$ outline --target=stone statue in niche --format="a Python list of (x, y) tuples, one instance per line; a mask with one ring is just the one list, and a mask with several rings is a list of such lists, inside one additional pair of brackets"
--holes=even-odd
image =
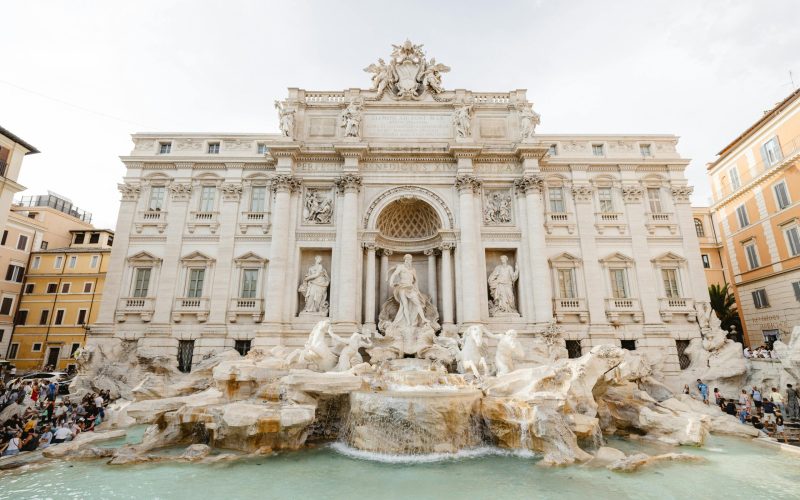
[(406, 253), (403, 264), (396, 266), (389, 279), (389, 285), (392, 287), (394, 298), (398, 301), (399, 307), (393, 323), (397, 325), (414, 327), (419, 326), (426, 326), (431, 323), (425, 318), (423, 297), (418, 287), (416, 273), (412, 265), (412, 256)]
[(471, 119), (473, 106), (470, 104), (465, 104), (455, 109), (453, 117), (453, 125), (454, 123), (457, 138), (469, 138), (471, 135)]
[(317, 224), (330, 224), (332, 217), (332, 201), (330, 197), (325, 194), (322, 190), (314, 190), (310, 189), (306, 191), (304, 203), (305, 212), (304, 219), (307, 222)]
[(359, 137), (360, 124), (361, 120), (362, 110), (361, 104), (355, 100), (351, 100), (349, 104), (341, 114), (340, 117), (340, 125), (344, 130), (344, 137)]
[(512, 203), (510, 193), (496, 192), (487, 195), (483, 215), (485, 224), (506, 224), (511, 222), (511, 213)]
[(489, 301), (489, 309), (490, 315), (495, 317), (502, 316), (519, 316), (516, 306), (514, 290), (514, 284), (517, 280), (519, 276), (518, 266), (513, 268), (508, 264), (508, 257), (504, 255), (500, 257), (501, 263), (495, 267), (488, 279), (489, 288), (492, 300)]
[(279, 116), (279, 126), (281, 133), (284, 137), (293, 137), (294, 127), (295, 110), (290, 109), (279, 101), (275, 100), (274, 104)]
[(529, 104), (528, 106), (523, 106), (520, 112), (520, 126), (521, 136), (522, 140), (531, 138), (534, 135), (536, 127), (540, 124), (541, 118), (539, 114), (532, 110)]
[(326, 315), (328, 311), (327, 291), (330, 283), (330, 279), (326, 270), (322, 264), (322, 256), (316, 256), (313, 265), (309, 267), (308, 271), (304, 277), (298, 291), (304, 295), (305, 303), (302, 313), (317, 315)]

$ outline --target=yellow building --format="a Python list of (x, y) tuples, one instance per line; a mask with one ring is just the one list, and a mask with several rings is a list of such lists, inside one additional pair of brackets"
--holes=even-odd
[(9, 352), (10, 339), (12, 334), (14, 316), (19, 305), (19, 297), (22, 290), (22, 284), (31, 252), (53, 248), (61, 248), (69, 245), (72, 237), (69, 231), (92, 229), (90, 214), (77, 208), (66, 198), (53, 194), (25, 197), (17, 200), (7, 212), (7, 219), (0, 238), (0, 293), (0, 358), (6, 357)]
[(800, 90), (797, 90), (766, 113), (719, 153), (718, 159), (707, 166), (714, 202), (711, 209), (723, 246), (723, 256), (730, 270), (738, 305), (742, 316), (745, 339), (750, 345), (760, 345), (781, 338), (786, 341), (793, 326), (800, 323), (800, 169)]
[(83, 345), (88, 330), (87, 326), (96, 319), (113, 241), (113, 232), (106, 230), (74, 230), (68, 247), (37, 251), (32, 253), (23, 284), (23, 292), (15, 320), (15, 326), (7, 358), (14, 363), (20, 371), (43, 369), (47, 368), (64, 371), (74, 367), (74, 352)]
[(730, 277), (726, 263), (726, 259), (723, 258), (723, 246), (718, 234), (710, 207), (692, 207), (693, 216), (695, 229), (700, 247), (701, 259), (705, 273), (706, 281), (709, 286), (715, 284), (722, 286), (729, 282)]

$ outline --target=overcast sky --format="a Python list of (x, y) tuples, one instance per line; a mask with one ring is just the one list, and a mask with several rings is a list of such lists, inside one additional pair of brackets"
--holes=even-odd
[(4, 24), (0, 34), (3, 62), (0, 72), (0, 124), (43, 151), (26, 159), (20, 179), (32, 195), (52, 190), (71, 198), (78, 206), (92, 212), (99, 227), (115, 227), (119, 196), (116, 187), (125, 171), (118, 157), (131, 151), (129, 134), (137, 131), (276, 132), (278, 125), (271, 101), (285, 96), (287, 86), (324, 91), (369, 86), (369, 76), (361, 70), (407, 37), (423, 45), (428, 55), (453, 68), (444, 78), (444, 86), (491, 92), (525, 88), (542, 118), (540, 133), (673, 133), (680, 136), (679, 151), (693, 161), (686, 174), (695, 187), (694, 204), (706, 205), (709, 195), (704, 166), (725, 145), (792, 90), (789, 70), (800, 85), (800, 1), (719, 2), (715, 1), (456, 2), (395, 0), (391, 2), (207, 1), (3, 1)]

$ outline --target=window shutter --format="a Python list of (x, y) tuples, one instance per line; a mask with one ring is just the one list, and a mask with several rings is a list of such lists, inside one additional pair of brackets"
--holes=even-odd
[(766, 144), (765, 144), (760, 147), (760, 153), (762, 161), (762, 163), (764, 167), (768, 167), (770, 165), (769, 158), (766, 151)]
[(9, 265), (7, 269), (7, 271), (5, 279), (6, 281), (10, 281), (12, 280), (14, 267), (13, 265)]
[(800, 301), (800, 282), (794, 282), (792, 284), (794, 292), (795, 298), (798, 301)]
[(776, 155), (776, 161), (780, 161), (783, 157), (780, 142), (777, 135), (772, 139), (774, 142), (775, 149)]

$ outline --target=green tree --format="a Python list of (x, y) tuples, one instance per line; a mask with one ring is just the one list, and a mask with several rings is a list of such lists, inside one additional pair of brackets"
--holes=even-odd
[(723, 287), (718, 284), (713, 284), (708, 288), (710, 299), (710, 304), (720, 321), (722, 329), (729, 332), (731, 326), (736, 326), (737, 338), (733, 340), (741, 342), (742, 329), (741, 322), (736, 305), (735, 297), (726, 284)]

